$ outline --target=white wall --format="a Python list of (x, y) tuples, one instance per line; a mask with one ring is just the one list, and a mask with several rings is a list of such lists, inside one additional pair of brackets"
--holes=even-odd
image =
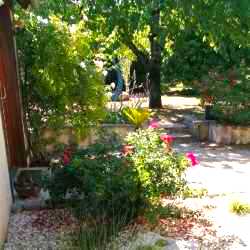
[(0, 247), (2, 242), (6, 239), (8, 224), (9, 217), (11, 204), (12, 201), (11, 196), (10, 186), (9, 175), (7, 159), (6, 152), (4, 137), (2, 122), (1, 111), (0, 113)]

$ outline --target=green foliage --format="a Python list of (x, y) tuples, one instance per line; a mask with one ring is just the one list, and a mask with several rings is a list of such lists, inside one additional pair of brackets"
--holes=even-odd
[(227, 1), (221, 0), (177, 1), (168, 0), (164, 1), (116, 1), (104, 0), (96, 1), (94, 5), (92, 0), (81, 0), (83, 12), (88, 18), (88, 26), (91, 30), (101, 33), (105, 36), (114, 38), (112, 41), (120, 48), (123, 44), (132, 51), (134, 55), (141, 63), (142, 67), (145, 67), (145, 72), (149, 72), (151, 84), (150, 93), (150, 99), (159, 99), (160, 93), (159, 88), (152, 88), (156, 85), (159, 87), (160, 83), (160, 77), (154, 78), (160, 68), (164, 74), (167, 81), (172, 80), (196, 80), (220, 63), (231, 61), (232, 57), (236, 58), (239, 54), (239, 47), (248, 48), (250, 39), (249, 38), (250, 2), (247, 0), (240, 1), (231, 0)]
[(167, 246), (168, 242), (166, 241), (168, 240), (160, 239), (156, 241), (155, 245), (160, 247), (164, 247)]
[(230, 205), (230, 211), (239, 215), (243, 215), (250, 214), (250, 205), (249, 203), (245, 203), (238, 201), (233, 201)]
[(140, 128), (143, 124), (143, 123), (149, 119), (150, 115), (150, 113), (148, 109), (136, 108), (126, 107), (124, 108), (123, 108), (121, 112), (123, 117), (130, 123), (136, 127), (134, 128)]
[(58, 129), (67, 126), (72, 126), (78, 134), (84, 134), (90, 125), (97, 124), (99, 120), (103, 118), (105, 114), (104, 108), (106, 100), (104, 93), (104, 88), (101, 75), (91, 62), (92, 52), (89, 45), (89, 34), (83, 21), (73, 25), (70, 25), (59, 17), (55, 16), (48, 16), (44, 18), (35, 14), (17, 10), (16, 17), (23, 26), (17, 33), (17, 45), (20, 62), (21, 80), (24, 109), (30, 134), (31, 143), (38, 142), (42, 128), (47, 127), (57, 128)]
[(74, 155), (70, 165), (55, 169), (51, 177), (45, 186), (49, 191), (52, 199), (56, 202), (59, 200), (64, 200), (68, 194), (76, 194), (76, 197), (80, 198), (77, 207), (77, 211), (79, 216), (91, 217), (96, 218), (104, 216), (105, 217), (117, 213), (127, 212), (127, 208), (130, 207), (131, 217), (134, 213), (136, 214), (143, 204), (143, 198), (140, 192), (140, 184), (138, 180), (136, 171), (132, 168), (130, 163), (125, 159), (120, 157), (115, 153), (113, 147), (111, 150), (111, 145), (96, 144), (89, 147), (88, 149), (79, 151)]
[(138, 172), (139, 179), (143, 189), (144, 194), (143, 195), (149, 199), (156, 198), (163, 194), (175, 194), (179, 191), (183, 189), (185, 185), (184, 173), (188, 165), (188, 161), (186, 160), (185, 156), (178, 154), (173, 151), (168, 147), (161, 141), (160, 137), (161, 131), (152, 129), (148, 129), (142, 130), (140, 129), (135, 132), (129, 134), (126, 139), (127, 144), (134, 146), (134, 152), (130, 156), (135, 168)]
[(168, 241), (163, 239), (160, 239), (156, 241), (154, 245), (145, 245), (139, 246), (135, 249), (138, 250), (161, 250), (165, 249), (168, 243)]
[[(119, 245), (121, 245), (119, 234), (127, 224), (128, 218), (125, 217), (127, 216), (123, 214), (121, 215), (115, 215), (110, 217), (108, 221), (100, 221), (97, 223), (92, 224), (94, 225), (89, 225), (83, 224), (80, 228), (79, 232), (76, 233), (76, 237), (72, 241), (72, 245), (70, 249), (75, 249), (76, 247), (80, 250), (94, 250), (92, 249), (101, 250), (115, 250), (119, 249)], [(130, 230), (126, 232), (126, 236), (127, 240), (131, 241), (135, 238), (136, 232), (136, 228), (131, 228), (130, 226)], [(128, 249), (130, 249), (129, 247), (128, 245)], [(128, 210), (129, 212), (129, 207)]]
[(234, 69), (223, 74), (217, 73), (213, 74), (210, 78), (210, 80), (208, 83), (208, 91), (209, 95), (213, 97), (213, 106), (212, 113), (215, 119), (223, 123), (239, 125), (250, 125), (250, 105), (249, 101), (250, 97), (250, 67), (243, 62)]
[(157, 225), (159, 219), (175, 218), (177, 219), (181, 218), (182, 214), (182, 209), (176, 206), (169, 204), (165, 206), (164, 206), (160, 204), (151, 204), (149, 208), (146, 209), (145, 213), (145, 217), (148, 221), (149, 223), (153, 225)]
[[(176, 154), (160, 140), (160, 131), (151, 129), (143, 130), (139, 130), (129, 135), (126, 140), (133, 148), (132, 153), (122, 156), (119, 148), (111, 143), (94, 144), (86, 149), (78, 151), (74, 154), (69, 165), (52, 169), (52, 174), (44, 183), (44, 187), (49, 190), (51, 198), (54, 203), (67, 200), (67, 198), (75, 199), (76, 209), (77, 215), (91, 220), (91, 218), (108, 218), (114, 214), (124, 214), (128, 217), (133, 217), (144, 210), (151, 203), (158, 200), (161, 194), (173, 195), (183, 189), (185, 185), (184, 172), (189, 164), (185, 156)], [(168, 213), (172, 213), (164, 208), (161, 214)], [(130, 215), (126, 213), (129, 206)]]
[(126, 122), (123, 117), (121, 113), (122, 112), (107, 112), (107, 114), (103, 122), (103, 123), (114, 124), (122, 124), (126, 123)]
[(143, 246), (139, 246), (135, 249), (138, 250), (159, 250), (161, 249), (157, 246), (145, 245), (141, 245)]

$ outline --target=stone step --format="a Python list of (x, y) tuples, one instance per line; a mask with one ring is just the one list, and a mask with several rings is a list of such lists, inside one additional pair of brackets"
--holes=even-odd
[(169, 134), (175, 137), (175, 143), (189, 143), (194, 142), (194, 140), (193, 136), (189, 133), (170, 133), (169, 131)]
[(167, 129), (165, 130), (178, 133), (183, 133), (181, 132), (188, 133), (189, 131), (189, 129), (187, 125), (179, 123), (166, 123), (164, 124), (160, 124), (160, 128)]

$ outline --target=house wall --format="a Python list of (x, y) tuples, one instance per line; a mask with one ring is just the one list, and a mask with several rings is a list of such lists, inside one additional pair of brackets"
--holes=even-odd
[(2, 121), (1, 112), (0, 113), (0, 249), (1, 247), (1, 243), (6, 239), (10, 209), (12, 201), (10, 187), (8, 164), (6, 152), (6, 146), (4, 138), (4, 133)]
[(6, 3), (0, 9), (0, 97), (1, 95), (0, 101), (3, 115), (4, 115), (3, 125), (5, 132), (5, 137), (7, 142), (7, 148), (9, 164), (11, 168), (26, 167), (27, 165), (27, 153), (24, 133), (23, 118), (22, 107), (22, 103), (19, 83), (18, 79), (17, 68), (16, 56), (13, 27), (12, 20), (12, 15), (11, 10)]

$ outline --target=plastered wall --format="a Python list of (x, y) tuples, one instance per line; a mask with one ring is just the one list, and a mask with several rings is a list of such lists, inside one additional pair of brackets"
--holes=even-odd
[(10, 186), (9, 175), (7, 159), (4, 137), (4, 136), (1, 113), (0, 111), (0, 247), (1, 249), (1, 245), (6, 238), (8, 225), (11, 203), (12, 202), (11, 195)]

